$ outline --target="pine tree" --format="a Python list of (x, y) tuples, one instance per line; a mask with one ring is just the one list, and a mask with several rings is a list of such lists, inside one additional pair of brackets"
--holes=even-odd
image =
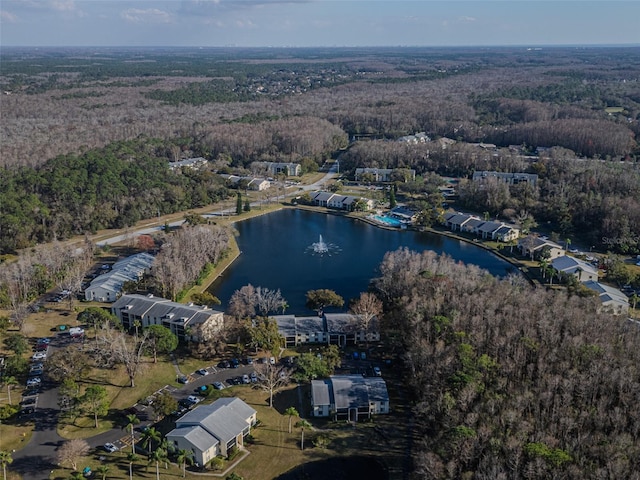
[(242, 213), (243, 205), (242, 199), (241, 192), (238, 192), (237, 195), (237, 201), (236, 210), (236, 214), (239, 215)]

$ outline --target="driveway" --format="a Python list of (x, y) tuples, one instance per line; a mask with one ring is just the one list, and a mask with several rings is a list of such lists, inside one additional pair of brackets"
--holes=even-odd
[[(36, 411), (24, 421), (33, 421), (35, 425), (34, 433), (29, 443), (22, 449), (11, 454), (14, 461), (9, 469), (20, 474), (24, 480), (45, 480), (49, 478), (49, 474), (56, 466), (56, 450), (66, 441), (57, 434), (57, 427), (59, 411), (57, 386), (47, 381), (43, 386), (38, 398)], [(230, 386), (229, 380), (250, 373), (254, 370), (253, 366), (241, 364), (236, 368), (226, 368), (220, 369), (214, 366), (207, 367), (208, 375), (202, 375), (193, 372), (189, 375), (192, 381), (178, 388), (171, 386), (165, 387), (178, 401), (194, 394), (197, 387), (210, 384), (217, 381), (222, 382), (226, 387)], [(99, 448), (107, 442), (112, 443), (121, 449), (130, 448), (130, 435), (121, 428), (115, 428), (86, 439), (87, 443), (93, 448)], [(50, 352), (57, 348), (64, 347), (72, 341), (68, 335), (59, 335), (52, 340), (50, 347)], [(148, 413), (149, 418), (153, 418), (153, 411), (149, 408), (141, 407)], [(152, 421), (143, 421), (140, 426), (152, 424)]]
[[(43, 480), (49, 478), (49, 474), (55, 465), (56, 450), (65, 440), (57, 434), (57, 427), (59, 411), (57, 386), (49, 382), (43, 381), (42, 390), (38, 396), (36, 409), (34, 413), (25, 418), (25, 422), (32, 421), (35, 425), (33, 436), (27, 446), (20, 450), (12, 453), (13, 461), (9, 469), (19, 472), (24, 480)], [(58, 335), (53, 337), (49, 348), (49, 352), (66, 344), (71, 338), (67, 335)]]

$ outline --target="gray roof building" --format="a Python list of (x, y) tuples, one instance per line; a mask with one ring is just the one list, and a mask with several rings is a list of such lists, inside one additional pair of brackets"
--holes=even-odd
[(351, 345), (366, 341), (379, 341), (380, 337), (377, 321), (375, 318), (369, 322), (368, 329), (365, 330), (359, 318), (355, 315), (344, 313), (326, 313), (321, 316), (316, 315), (312, 316), (277, 315), (272, 317), (276, 321), (280, 335), (285, 338), (285, 346), (295, 346), (308, 343), (336, 344), (340, 346)]
[(598, 271), (594, 266), (577, 258), (569, 256), (563, 255), (552, 260), (551, 265), (557, 272), (575, 276), (580, 282), (585, 282), (589, 280), (593, 280), (597, 281), (598, 277)]
[(111, 270), (96, 277), (85, 290), (85, 299), (89, 301), (112, 302), (116, 301), (122, 290), (124, 283), (130, 281), (137, 282), (150, 270), (155, 259), (153, 255), (146, 253), (139, 253), (120, 260), (113, 264)]
[(629, 310), (629, 301), (625, 294), (615, 288), (598, 282), (593, 280), (584, 282), (584, 286), (596, 292), (600, 301), (602, 304), (602, 310), (614, 314), (614, 315), (627, 314)]
[(222, 398), (209, 405), (202, 405), (195, 408), (181, 417), (176, 422), (176, 428), (166, 435), (167, 440), (177, 448), (192, 451), (196, 459), (202, 466), (218, 455), (228, 455), (230, 449), (236, 445), (241, 446), (244, 438), (250, 433), (251, 426), (255, 425), (257, 412), (239, 398)]
[(125, 329), (130, 330), (134, 327), (136, 319), (143, 328), (152, 325), (162, 325), (168, 328), (182, 340), (205, 341), (213, 337), (223, 326), (223, 312), (215, 310), (205, 306), (197, 306), (192, 304), (186, 305), (151, 295), (127, 294), (119, 298), (112, 306), (111, 311), (122, 323)]
[(514, 185), (520, 183), (528, 183), (534, 186), (537, 184), (538, 176), (537, 174), (521, 173), (514, 173), (491, 171), (477, 171), (473, 173), (472, 181), (483, 182), (490, 178), (494, 178), (510, 185)]
[(369, 418), (375, 414), (389, 413), (389, 398), (385, 381), (380, 377), (364, 377), (360, 375), (336, 375), (323, 380), (312, 380), (312, 401), (313, 415), (321, 417), (333, 415), (337, 418), (346, 418), (353, 421), (357, 421), (359, 417), (365, 416)]

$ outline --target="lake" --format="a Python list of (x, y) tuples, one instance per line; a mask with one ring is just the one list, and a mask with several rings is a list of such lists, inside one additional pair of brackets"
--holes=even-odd
[[(345, 299), (345, 312), (350, 299), (357, 298), (361, 292), (366, 291), (370, 280), (378, 275), (378, 268), (386, 252), (405, 247), (415, 251), (433, 250), (439, 253), (445, 252), (454, 259), (484, 268), (494, 275), (501, 276), (514, 269), (511, 265), (488, 251), (471, 244), (431, 233), (382, 229), (364, 222), (339, 216), (294, 209), (285, 209), (238, 222), (234, 225), (240, 234), (237, 240), (241, 254), (229, 268), (209, 287), (209, 291), (221, 300), (224, 310), (233, 292), (248, 284), (264, 287), (274, 290), (280, 289), (289, 306), (286, 313), (308, 315), (314, 313), (305, 307), (306, 291), (318, 289), (332, 289)], [(321, 236), (329, 251), (321, 255), (314, 251), (313, 244), (319, 242)]]

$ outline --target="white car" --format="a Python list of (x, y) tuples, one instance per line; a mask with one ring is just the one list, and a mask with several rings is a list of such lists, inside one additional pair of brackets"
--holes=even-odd
[(373, 369), (374, 375), (380, 377), (381, 375), (381, 370), (378, 366), (374, 366)]
[(205, 376), (209, 374), (209, 372), (205, 369), (204, 368), (196, 371), (196, 373), (201, 374), (199, 375)]
[(245, 374), (242, 376), (242, 380), (244, 384), (248, 384), (252, 382), (247, 374)]
[(47, 355), (47, 353), (43, 351), (39, 352), (33, 353), (32, 360), (42, 360), (46, 359)]
[(111, 443), (105, 443), (103, 447), (106, 451), (112, 453), (118, 451), (118, 447)]
[(275, 359), (274, 357), (270, 357), (269, 359), (269, 363), (272, 365), (275, 365), (276, 363)]
[(41, 384), (41, 378), (39, 377), (32, 377), (28, 379), (26, 383), (27, 386), (36, 386)]
[(196, 404), (203, 400), (199, 397), (192, 395), (191, 395), (187, 397), (187, 401), (188, 401), (192, 404)]

